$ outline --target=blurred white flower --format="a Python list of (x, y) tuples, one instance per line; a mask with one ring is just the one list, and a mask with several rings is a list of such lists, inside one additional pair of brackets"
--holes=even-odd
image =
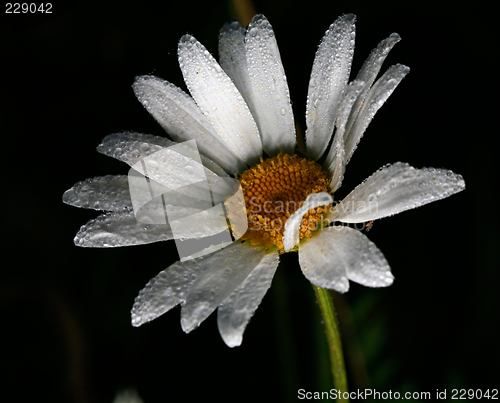
[(120, 391), (116, 394), (115, 398), (112, 403), (144, 403), (142, 399), (140, 398), (135, 389), (126, 389)]
[[(348, 279), (370, 287), (389, 286), (393, 280), (389, 265), (380, 250), (361, 232), (344, 225), (326, 225), (333, 222), (365, 223), (447, 197), (466, 188), (462, 177), (450, 171), (435, 169), (416, 169), (404, 163), (389, 164), (377, 171), (334, 207), (332, 196), (341, 185), (345, 168), (365, 130), (378, 110), (409, 71), (405, 65), (393, 65), (376, 80), (384, 59), (401, 37), (393, 33), (373, 50), (352, 82), (348, 82), (354, 49), (355, 15), (340, 16), (327, 30), (316, 53), (310, 80), (306, 108), (306, 158), (295, 154), (296, 143), (295, 126), (286, 78), (272, 27), (264, 16), (256, 15), (246, 30), (236, 21), (223, 27), (219, 37), (220, 63), (191, 35), (181, 37), (178, 50), (179, 63), (191, 97), (173, 84), (152, 76), (137, 77), (133, 87), (139, 100), (174, 141), (159, 137), (134, 133), (120, 133), (107, 136), (97, 150), (132, 165), (162, 148), (181, 142), (194, 139), (203, 157), (202, 164), (219, 176), (235, 175), (240, 182), (245, 196), (249, 229), (242, 239), (222, 249), (197, 259), (173, 264), (150, 281), (137, 297), (132, 310), (132, 324), (137, 327), (156, 318), (181, 303), (181, 325), (185, 332), (193, 330), (218, 307), (218, 330), (229, 347), (240, 346), (244, 330), (271, 284), (281, 253), (298, 250), (299, 263), (305, 276), (315, 285), (345, 293), (349, 287)], [(169, 225), (151, 225), (138, 222), (134, 216), (126, 176), (105, 176), (78, 183), (64, 194), (63, 200), (70, 205), (109, 211), (81, 227), (75, 239), (76, 245), (88, 247), (112, 247), (143, 244), (174, 238)]]

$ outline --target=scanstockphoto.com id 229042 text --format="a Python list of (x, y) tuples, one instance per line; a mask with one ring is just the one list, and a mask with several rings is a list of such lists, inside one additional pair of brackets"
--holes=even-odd
[(375, 389), (359, 389), (355, 391), (345, 392), (335, 389), (331, 389), (328, 391), (309, 391), (305, 389), (298, 389), (296, 397), (300, 400), (335, 400), (339, 399), (362, 400), (444, 400), (448, 399), (455, 400), (499, 400), (498, 389), (453, 389), (449, 390), (445, 389), (437, 389), (433, 392), (427, 391), (423, 392), (415, 391), (407, 391), (403, 392), (395, 391), (379, 391)]

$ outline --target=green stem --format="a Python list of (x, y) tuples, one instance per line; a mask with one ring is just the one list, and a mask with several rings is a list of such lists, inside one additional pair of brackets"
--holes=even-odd
[[(344, 392), (348, 392), (347, 378), (346, 373), (340, 335), (338, 324), (332, 299), (329, 290), (312, 285), (316, 295), (321, 311), (327, 335), (328, 344), (330, 353), (330, 359), (333, 378), (335, 388), (342, 397)], [(338, 401), (347, 401), (350, 399), (345, 399), (339, 398)]]

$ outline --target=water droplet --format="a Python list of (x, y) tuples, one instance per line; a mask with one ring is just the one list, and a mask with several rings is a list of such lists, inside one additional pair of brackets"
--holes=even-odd
[(285, 115), (286, 113), (286, 109), (285, 108), (281, 108), (280, 113), (282, 114), (280, 115)]

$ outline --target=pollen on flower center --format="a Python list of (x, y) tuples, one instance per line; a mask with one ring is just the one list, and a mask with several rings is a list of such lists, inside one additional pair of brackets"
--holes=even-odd
[[(241, 185), (245, 201), (248, 224), (248, 229), (241, 239), (248, 240), (254, 245), (261, 244), (267, 247), (275, 245), (280, 249), (284, 249), (283, 240), (284, 228), (288, 217), (300, 208), (309, 194), (320, 192), (326, 192), (330, 181), (329, 175), (321, 167), (318, 163), (299, 156), (279, 153), (279, 155), (265, 159), (261, 158), (260, 163), (245, 171), (237, 178)], [(300, 230), (300, 238), (309, 237), (323, 219), (323, 214), (329, 206), (323, 206), (310, 210), (304, 215)]]

